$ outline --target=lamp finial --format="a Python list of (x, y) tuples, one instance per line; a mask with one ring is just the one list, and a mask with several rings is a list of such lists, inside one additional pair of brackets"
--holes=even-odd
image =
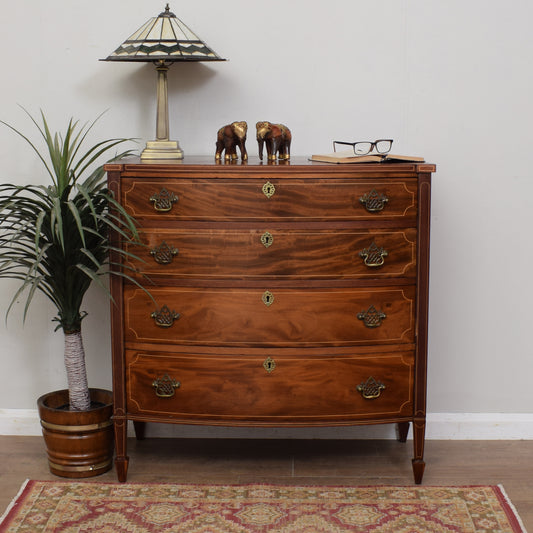
[(175, 18), (176, 16), (174, 13), (170, 12), (169, 2), (168, 4), (167, 2), (164, 12), (160, 13), (159, 17)]

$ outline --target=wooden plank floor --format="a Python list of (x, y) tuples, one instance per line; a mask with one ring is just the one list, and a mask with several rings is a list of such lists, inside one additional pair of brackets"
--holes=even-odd
[[(412, 441), (403, 444), (392, 440), (311, 440), (169, 439), (129, 440), (130, 463), (128, 482), (170, 482), (255, 483), (370, 485), (381, 484), (408, 485), (413, 484), (410, 461), (412, 452)], [(533, 441), (430, 441), (426, 441), (424, 485), (502, 484), (524, 522), (526, 529), (533, 533)], [(47, 467), (43, 440), (39, 437), (0, 436), (0, 516), (26, 479), (61, 479), (50, 474)], [(114, 470), (88, 481), (116, 481)]]

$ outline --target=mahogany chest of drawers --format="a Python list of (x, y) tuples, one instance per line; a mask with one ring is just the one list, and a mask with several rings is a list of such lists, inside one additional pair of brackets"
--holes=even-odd
[(430, 185), (434, 165), (417, 163), (348, 165), (321, 164), (293, 158), (289, 163), (218, 164), (208, 158), (185, 159), (182, 163), (142, 164), (133, 160), (106, 165), (109, 186), (125, 209), (138, 220), (144, 246), (129, 250), (135, 255), (128, 266), (139, 270), (138, 278), (151, 295), (123, 277), (111, 279), (112, 308), (114, 414), (117, 478), (125, 482), (128, 463), (126, 444), (128, 419), (140, 433), (145, 422), (239, 426), (299, 427), (398, 423), (399, 439), (405, 442), (410, 422), (413, 426), (414, 453), (413, 470), (416, 483), (422, 482), (425, 422), (429, 243)]

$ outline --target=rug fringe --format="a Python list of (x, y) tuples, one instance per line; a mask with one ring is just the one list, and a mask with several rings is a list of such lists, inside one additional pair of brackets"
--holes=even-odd
[(0, 518), (0, 526), (1, 526), (8, 516), (13, 507), (17, 504), (18, 499), (20, 498), (26, 487), (31, 480), (30, 479), (26, 479), (19, 490), (15, 497), (11, 501), (3, 515)]
[(518, 513), (515, 506), (514, 505), (508, 496), (502, 484), (499, 484), (498, 487), (506, 503), (512, 511), (514, 513), (514, 517), (518, 523), (518, 525), (521, 529), (521, 533), (527, 533), (527, 532), (521, 518)]

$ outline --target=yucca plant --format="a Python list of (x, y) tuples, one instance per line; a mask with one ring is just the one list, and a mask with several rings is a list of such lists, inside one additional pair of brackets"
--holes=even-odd
[[(91, 404), (87, 379), (81, 329), (81, 323), (87, 313), (81, 309), (84, 296), (93, 281), (108, 291), (101, 277), (109, 273), (128, 277), (120, 264), (126, 253), (112, 246), (108, 237), (110, 228), (117, 232), (124, 242), (139, 243), (135, 222), (123, 209), (107, 188), (102, 165), (90, 171), (102, 156), (130, 139), (119, 138), (101, 141), (87, 149), (83, 146), (96, 121), (81, 126), (71, 118), (64, 133), (51, 133), (45, 115), (41, 112), (42, 125), (26, 112), (44, 140), (44, 150), (40, 151), (30, 139), (6, 122), (0, 121), (26, 141), (39, 158), (52, 182), (49, 186), (33, 185), (0, 184), (0, 278), (18, 279), (20, 283), (7, 309), (6, 318), (15, 303), (21, 299), (24, 303), (24, 320), (37, 291), (41, 292), (52, 301), (57, 310), (57, 329), (63, 329), (65, 340), (65, 361), (71, 410), (88, 410)], [(113, 264), (108, 260), (111, 249), (119, 260)], [(125, 151), (114, 156), (120, 158), (131, 152)]]

